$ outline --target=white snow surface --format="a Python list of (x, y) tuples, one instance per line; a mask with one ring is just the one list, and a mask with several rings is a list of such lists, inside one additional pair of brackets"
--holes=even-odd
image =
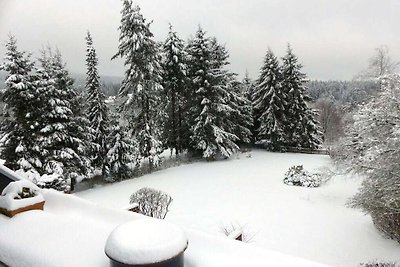
[[(30, 182), (26, 180), (19, 180), (21, 181), (16, 181), (9, 184), (4, 188), (0, 197), (0, 207), (10, 211), (16, 210), (20, 208), (26, 207), (44, 201), (43, 195), (39, 192), (41, 190), (37, 186)], [(20, 199), (18, 194), (21, 193), (24, 187), (32, 189), (31, 191), (36, 193), (36, 196), (28, 198)]]
[(108, 256), (117, 261), (127, 264), (147, 264), (161, 262), (175, 257), (186, 249), (188, 242), (184, 233), (180, 228), (173, 224), (165, 221), (145, 218), (128, 222), (119, 226), (111, 233), (106, 242), (105, 251)]
[[(373, 224), (371, 218), (360, 211), (346, 206), (347, 201), (356, 193), (361, 181), (360, 178), (336, 175), (331, 180), (317, 188), (308, 188), (289, 186), (283, 183), (284, 174), (292, 165), (303, 165), (306, 171), (315, 171), (321, 168), (332, 167), (329, 156), (286, 153), (272, 153), (259, 150), (255, 150), (251, 152), (232, 157), (230, 160), (211, 162), (200, 162), (159, 171), (142, 177), (110, 185), (100, 186), (93, 189), (77, 193), (76, 195), (104, 206), (115, 208), (122, 208), (127, 206), (131, 194), (143, 187), (149, 187), (167, 192), (174, 200), (170, 207), (166, 220), (185, 227), (196, 229), (226, 238), (221, 228), (234, 224), (242, 226), (244, 238), (249, 237), (251, 246), (257, 246), (332, 266), (349, 267), (375, 259), (400, 262), (400, 246), (397, 242), (383, 237)], [(189, 248), (192, 243), (189, 237)], [(223, 264), (219, 266), (230, 266)]]
[[(111, 232), (119, 225), (134, 220), (142, 220), (147, 217), (131, 212), (101, 207), (76, 197), (51, 190), (42, 190), (46, 202), (44, 211), (30, 211), (19, 214), (12, 218), (7, 217), (0, 214), (0, 262), (10, 267), (86, 267), (90, 266), (97, 267), (110, 267), (110, 262), (104, 251), (106, 241)], [(255, 266), (264, 266), (269, 265), (277, 267), (323, 267), (324, 265), (311, 262), (306, 260), (259, 248), (240, 242), (184, 228), (185, 234), (189, 241), (189, 245), (185, 253), (185, 267), (215, 267), (228, 266), (232, 267)], [(148, 217), (147, 220), (155, 220)]]

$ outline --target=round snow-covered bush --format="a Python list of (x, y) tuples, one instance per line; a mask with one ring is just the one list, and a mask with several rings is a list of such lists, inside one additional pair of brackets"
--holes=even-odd
[(296, 165), (298, 166), (293, 166), (289, 168), (289, 169), (285, 174), (285, 176), (283, 182), (288, 185), (307, 187), (316, 187), (320, 186), (321, 182), (321, 175), (317, 173), (311, 173), (305, 170), (304, 169), (302, 165)]

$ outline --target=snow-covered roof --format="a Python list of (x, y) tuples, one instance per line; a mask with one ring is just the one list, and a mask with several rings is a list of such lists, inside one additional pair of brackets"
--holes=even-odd
[[(81, 267), (93, 266), (100, 267), (107, 267), (111, 264), (104, 252), (106, 241), (111, 232), (119, 225), (133, 220), (144, 219), (142, 215), (127, 211), (104, 208), (91, 203), (74, 196), (64, 194), (51, 190), (41, 190), (46, 202), (44, 211), (30, 211), (19, 214), (12, 218), (0, 215), (0, 267), (2, 262), (11, 267), (39, 266), (46, 267)], [(290, 267), (313, 266), (317, 267), (322, 265), (302, 259), (263, 249), (241, 242), (188, 229), (184, 229), (185, 234), (189, 241), (189, 245), (185, 253), (185, 266), (196, 267), (213, 267), (228, 266), (232, 267), (253, 266), (265, 266), (269, 265), (277, 267), (281, 266)]]
[(21, 177), (11, 170), (3, 165), (4, 164), (0, 163), (0, 194), (4, 188), (11, 182), (21, 180)]

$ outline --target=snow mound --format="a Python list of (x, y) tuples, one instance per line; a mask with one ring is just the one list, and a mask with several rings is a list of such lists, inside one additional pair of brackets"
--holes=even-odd
[[(5, 187), (0, 198), (0, 208), (8, 210), (15, 210), (24, 207), (32, 205), (44, 201), (43, 196), (39, 193), (40, 189), (32, 183), (26, 180), (16, 181), (11, 183)], [(21, 195), (23, 192), (23, 188), (28, 188), (30, 192), (35, 195), (32, 197), (26, 198), (22, 198)]]
[(149, 219), (141, 219), (139, 220), (130, 221), (119, 226), (112, 232), (106, 242), (105, 251), (108, 256), (114, 260), (127, 264), (148, 264), (160, 262), (173, 258), (185, 250), (188, 244), (187, 238), (182, 230), (178, 227), (165, 221)]

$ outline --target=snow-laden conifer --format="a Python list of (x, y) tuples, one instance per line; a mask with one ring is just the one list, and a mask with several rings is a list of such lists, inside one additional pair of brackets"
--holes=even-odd
[(256, 143), (257, 143), (273, 151), (280, 151), (285, 150), (286, 141), (288, 137), (285, 131), (286, 130), (287, 120), (285, 110), (287, 104), (286, 99), (286, 95), (282, 88), (282, 77), (278, 61), (272, 50), (269, 49), (265, 57), (263, 66), (262, 66), (258, 80), (257, 80), (253, 95), (253, 104), (255, 121)]
[(120, 33), (118, 51), (112, 59), (119, 57), (124, 58), (124, 64), (127, 68), (118, 94), (126, 99), (120, 108), (125, 113), (129, 123), (129, 129), (137, 143), (139, 154), (141, 158), (148, 158), (150, 169), (159, 164), (159, 155), (162, 150), (162, 144), (160, 138), (159, 112), (158, 108), (161, 102), (160, 97), (162, 88), (161, 81), (161, 72), (159, 46), (153, 39), (153, 35), (150, 30), (150, 23), (147, 23), (140, 11), (139, 6), (133, 4), (131, 0), (124, 0), (123, 4), (121, 24), (119, 28)]
[(139, 164), (136, 160), (140, 159), (137, 154), (136, 146), (137, 146), (131, 138), (129, 138), (127, 130), (122, 127), (118, 125), (114, 125), (111, 129), (110, 134), (107, 140), (108, 145), (108, 149), (105, 160), (105, 175), (108, 177), (105, 179), (111, 182), (124, 179), (131, 178), (134, 171)]
[(177, 33), (172, 29), (172, 25), (170, 25), (170, 29), (166, 40), (163, 45), (163, 85), (165, 94), (167, 98), (165, 102), (166, 120), (164, 126), (164, 135), (166, 146), (169, 148), (174, 149), (176, 154), (181, 153), (183, 149), (187, 149), (188, 141), (187, 108), (187, 93), (186, 58), (184, 48), (184, 41), (178, 37)]
[(321, 143), (321, 135), (318, 124), (316, 111), (309, 107), (307, 103), (310, 99), (306, 93), (306, 75), (301, 71), (302, 65), (298, 63), (298, 59), (294, 54), (290, 46), (288, 46), (286, 55), (282, 59), (283, 62), (282, 67), (282, 87), (287, 96), (286, 118), (287, 122), (285, 129), (288, 138), (287, 143), (290, 146), (311, 149), (317, 149)]
[(41, 65), (38, 71), (37, 88), (39, 96), (40, 106), (37, 107), (40, 118), (38, 119), (39, 135), (37, 141), (37, 149), (41, 155), (42, 167), (40, 171), (40, 175), (50, 175), (59, 182), (55, 183), (50, 180), (48, 187), (55, 187), (59, 190), (69, 191), (78, 175), (85, 175), (90, 167), (90, 162), (88, 158), (88, 152), (92, 147), (90, 131), (86, 120), (81, 116), (76, 92), (73, 87), (73, 81), (66, 69), (59, 51), (54, 52), (50, 49), (42, 51), (42, 56), (39, 60)]
[(30, 58), (30, 54), (18, 50), (16, 38), (10, 34), (9, 39), (5, 45), (6, 49), (6, 55), (3, 62), (0, 66), (0, 70), (4, 70), (7, 74), (5, 83), (6, 87), (3, 95), (3, 99), (11, 113), (7, 120), (2, 123), (2, 156), (6, 161), (6, 165), (15, 170), (18, 169), (37, 171), (35, 169), (41, 167), (41, 163), (36, 152), (32, 149), (35, 145), (36, 128), (37, 118), (35, 114), (38, 107), (37, 98), (37, 94), (32, 73), (34, 65)]
[(86, 49), (86, 58), (87, 74), (85, 87), (87, 96), (87, 109), (86, 113), (89, 121), (89, 126), (93, 129), (95, 136), (94, 143), (96, 143), (98, 149), (92, 152), (93, 163), (96, 167), (100, 167), (104, 171), (103, 165), (107, 151), (106, 140), (108, 133), (109, 122), (108, 113), (108, 108), (105, 102), (105, 96), (100, 87), (100, 79), (97, 68), (98, 64), (98, 60), (96, 51), (94, 47), (92, 38), (89, 32), (87, 32), (86, 41), (87, 48)]
[(252, 104), (248, 97), (247, 92), (243, 89), (243, 84), (239, 82), (233, 76), (229, 85), (229, 104), (232, 109), (230, 122), (232, 123), (231, 130), (238, 138), (237, 144), (251, 144), (253, 137), (252, 131), (253, 125), (253, 115)]
[(205, 36), (205, 32), (200, 28), (193, 39), (189, 43), (187, 49), (189, 56), (189, 72), (191, 83), (192, 96), (191, 115), (191, 134), (192, 148), (200, 152), (204, 158), (210, 159), (214, 159), (221, 156), (226, 158), (231, 156), (239, 147), (235, 142), (239, 139), (232, 131), (231, 115), (233, 111), (229, 103), (229, 94), (228, 90), (229, 74), (224, 68), (228, 63), (228, 54), (224, 47), (218, 44), (216, 39), (212, 39)]

